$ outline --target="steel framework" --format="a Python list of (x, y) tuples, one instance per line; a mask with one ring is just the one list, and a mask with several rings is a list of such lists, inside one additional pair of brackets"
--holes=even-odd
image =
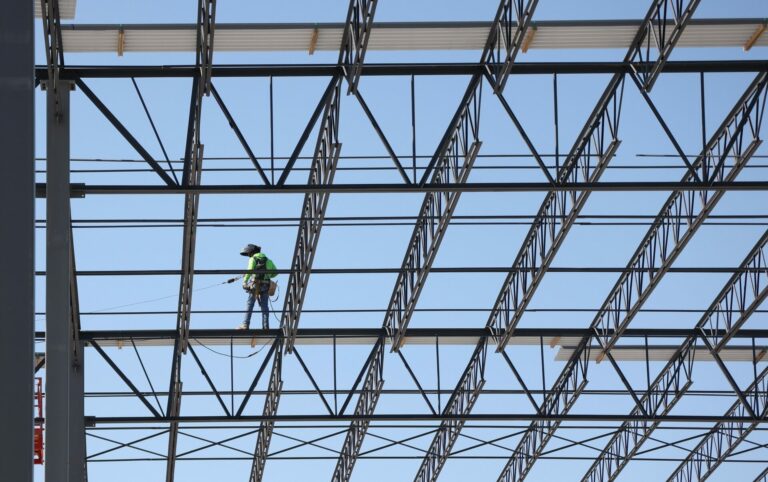
[[(35, 333), (45, 348), (46, 392), (47, 480), (86, 480), (88, 469), (104, 462), (164, 462), (166, 482), (181, 479), (176, 467), (185, 460), (239, 461), (252, 482), (270, 479), (270, 461), (327, 461), (328, 474), (311, 474), (337, 482), (376, 477), (360, 461), (416, 459), (415, 482), (435, 481), (454, 464), (483, 459), (499, 481), (546, 480), (545, 464), (585, 460), (583, 481), (615, 480), (630, 463), (674, 462), (670, 481), (705, 480), (716, 470), (731, 470), (740, 479), (766, 480), (765, 418), (768, 414), (768, 346), (764, 302), (768, 295), (768, 233), (764, 219), (768, 184), (760, 159), (768, 84), (768, 64), (763, 51), (746, 59), (718, 52), (705, 60), (669, 60), (686, 50), (681, 41), (701, 1), (653, 0), (620, 48), (629, 48), (620, 61), (520, 61), (536, 38), (538, 0), (501, 0), (483, 34), (478, 62), (365, 63), (379, 0), (351, 0), (339, 35), (337, 63), (214, 65), (214, 37), (235, 27), (216, 24), (216, 0), (197, 0), (195, 65), (64, 65), (67, 44), (79, 27), (60, 24), (58, 0), (40, 1), (46, 59), (34, 71), (36, 86), (46, 90), (46, 168), (38, 173), (35, 196), (46, 200), (47, 264), (35, 274), (46, 278), (45, 329)], [(271, 222), (297, 229), (291, 257), (278, 272), (287, 278), (278, 326), (238, 331), (209, 328), (193, 298), (200, 277), (239, 274), (240, 270), (199, 268), (198, 229), (210, 222), (233, 228), (244, 222)], [(160, 194), (184, 199), (179, 219), (163, 220), (182, 232), (178, 269), (78, 269), (77, 231), (85, 227), (69, 205), (107, 198), (131, 199)], [(465, 260), (440, 267), (441, 248), (451, 227), (479, 216), (457, 214), (461, 195), (535, 196), (539, 207), (521, 218), (528, 231), (504, 244), (516, 256), (496, 267)], [(637, 246), (625, 266), (556, 266), (560, 251), (587, 252), (588, 246), (568, 246), (603, 194), (670, 194), (641, 219), (646, 234), (621, 243)], [(411, 229), (400, 267), (315, 267), (321, 233), (350, 220), (367, 227), (395, 220)], [(120, 183), (101, 183), (95, 170), (76, 171), (70, 151), (70, 105), (85, 98), (138, 156)], [(83, 311), (83, 279), (179, 277), (175, 311), (122, 311), (142, 319), (140, 329), (120, 322), (117, 310)], [(185, 79), (192, 84), (182, 157), (170, 159), (137, 82), (138, 78)], [(310, 275), (342, 277), (392, 275), (385, 307), (311, 310)], [(575, 322), (587, 312), (593, 321), (580, 325), (531, 321), (543, 296), (558, 304), (546, 282), (562, 273), (584, 280), (597, 273), (615, 282), (597, 308), (557, 308)], [(315, 83), (321, 93), (295, 143), (277, 150), (291, 154), (275, 157), (273, 81), (285, 78)], [(270, 154), (264, 157), (248, 140), (239, 105), (224, 102), (226, 79), (268, 78)], [(200, 219), (200, 200), (217, 195), (282, 200), (299, 193), (303, 200), (297, 217)], [(409, 80), (410, 130), (402, 129), (414, 149), (407, 155), (362, 91), (390, 78)], [(114, 82), (130, 78), (165, 158), (159, 159), (89, 84)], [(207, 180), (223, 160), (204, 150), (208, 118), (203, 106), (211, 96), (244, 153), (246, 165), (218, 184)], [(649, 300), (673, 277), (719, 275), (719, 292), (705, 308), (658, 310)], [(426, 119), (438, 127), (434, 141), (417, 136), (416, 79), (466, 79), (443, 120), (430, 112)], [(472, 275), (495, 275), (490, 307), (456, 308), (449, 292), (440, 292), (438, 309), (423, 306), (435, 277)], [(616, 176), (627, 134), (642, 115), (657, 131), (643, 136), (643, 143), (671, 147), (667, 165), (643, 165), (653, 176)], [(665, 104), (681, 105), (658, 93), (666, 78), (678, 75), (700, 91), (700, 104), (681, 107), (701, 116), (699, 152), (695, 156)], [(329, 217), (331, 194), (341, 202), (376, 195), (420, 197), (421, 205), (406, 217)], [(717, 217), (724, 197), (744, 195), (730, 204), (746, 211), (752, 230), (722, 229), (713, 261), (687, 254)], [(536, 76), (552, 81), (553, 146), (547, 146), (521, 102), (525, 82)], [(565, 112), (559, 79), (593, 74), (607, 81), (582, 124)], [(345, 158), (340, 148), (354, 125), (351, 103), (386, 154)], [(524, 149), (526, 177), (505, 176), (513, 157), (480, 151), (498, 133), (505, 143), (513, 136)], [(93, 365), (125, 389), (83, 390)], [(704, 80), (713, 73), (738, 78), (722, 102)], [(345, 326), (348, 313), (384, 315), (382, 324)], [(571, 149), (560, 156), (561, 123), (576, 125)], [(149, 317), (172, 313), (174, 328), (150, 326)], [(306, 49), (312, 55), (329, 26), (314, 29)], [(751, 248), (745, 255), (727, 242), (737, 236), (749, 237)], [(472, 311), (488, 317), (484, 326), (468, 326), (462, 317)], [(743, 41), (745, 51), (760, 44), (764, 26)], [(604, 217), (616, 227), (635, 214), (621, 211)], [(119, 320), (110, 329), (94, 329), (93, 316)], [(235, 364), (242, 358), (255, 362), (237, 373), (245, 389), (236, 388)], [(156, 390), (151, 378), (168, 372), (167, 391)], [(708, 136), (707, 107), (722, 113)], [(418, 326), (420, 314), (439, 314), (438, 322)], [(710, 292), (689, 281), (699, 300), (712, 299)], [(124, 353), (134, 354), (141, 371), (126, 368)], [(319, 328), (305, 321), (319, 312), (328, 323)], [(103, 399), (139, 402), (133, 407), (97, 403)], [(118, 43), (125, 42), (125, 32), (148, 27), (118, 26)], [(430, 144), (429, 155), (417, 156), (417, 141)], [(158, 219), (130, 221), (147, 231)], [(212, 354), (227, 358), (228, 369), (216, 365)], [(350, 183), (345, 170), (368, 176)], [(457, 22), (451, 29), (478, 28), (475, 24)], [(17, 246), (3, 235), (0, 250)], [(129, 223), (125, 220), (90, 219), (94, 223)], [(11, 267), (30, 278), (29, 265)], [(676, 266), (678, 259), (694, 259), (695, 265)], [(661, 313), (680, 317), (672, 327)], [(242, 173), (255, 174), (257, 182), (243, 181)], [(235, 310), (210, 310), (208, 314), (241, 313)], [(388, 473), (398, 481), (412, 473)], [(253, 349), (243, 357), (235, 349)]]

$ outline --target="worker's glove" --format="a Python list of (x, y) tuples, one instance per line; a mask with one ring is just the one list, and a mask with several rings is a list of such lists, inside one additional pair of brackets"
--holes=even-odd
[(247, 292), (250, 291), (249, 286), (245, 284), (242, 285), (243, 290)]

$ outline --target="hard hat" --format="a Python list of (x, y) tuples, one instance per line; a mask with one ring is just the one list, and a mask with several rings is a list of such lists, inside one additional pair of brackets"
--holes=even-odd
[(261, 247), (257, 245), (252, 244), (248, 244), (241, 250), (240, 254), (243, 256), (247, 256), (248, 257), (253, 256), (253, 254), (261, 252)]

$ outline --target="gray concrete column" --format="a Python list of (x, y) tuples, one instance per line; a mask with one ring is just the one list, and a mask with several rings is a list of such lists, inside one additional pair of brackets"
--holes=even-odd
[(0, 479), (12, 481), (31, 482), (33, 478), (33, 410), (34, 304), (34, 80), (33, 3), (28, 0), (8, 0), (3, 2), (0, 17), (0, 125), (0, 216), (0, 254), (2, 261), (0, 272), (0, 365), (3, 371), (3, 388), (0, 395)]

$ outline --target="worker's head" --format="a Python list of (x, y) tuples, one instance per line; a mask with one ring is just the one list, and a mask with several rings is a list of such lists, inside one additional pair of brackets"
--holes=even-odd
[(241, 250), (240, 255), (250, 257), (257, 253), (261, 253), (261, 247), (257, 245), (252, 244), (248, 244)]

